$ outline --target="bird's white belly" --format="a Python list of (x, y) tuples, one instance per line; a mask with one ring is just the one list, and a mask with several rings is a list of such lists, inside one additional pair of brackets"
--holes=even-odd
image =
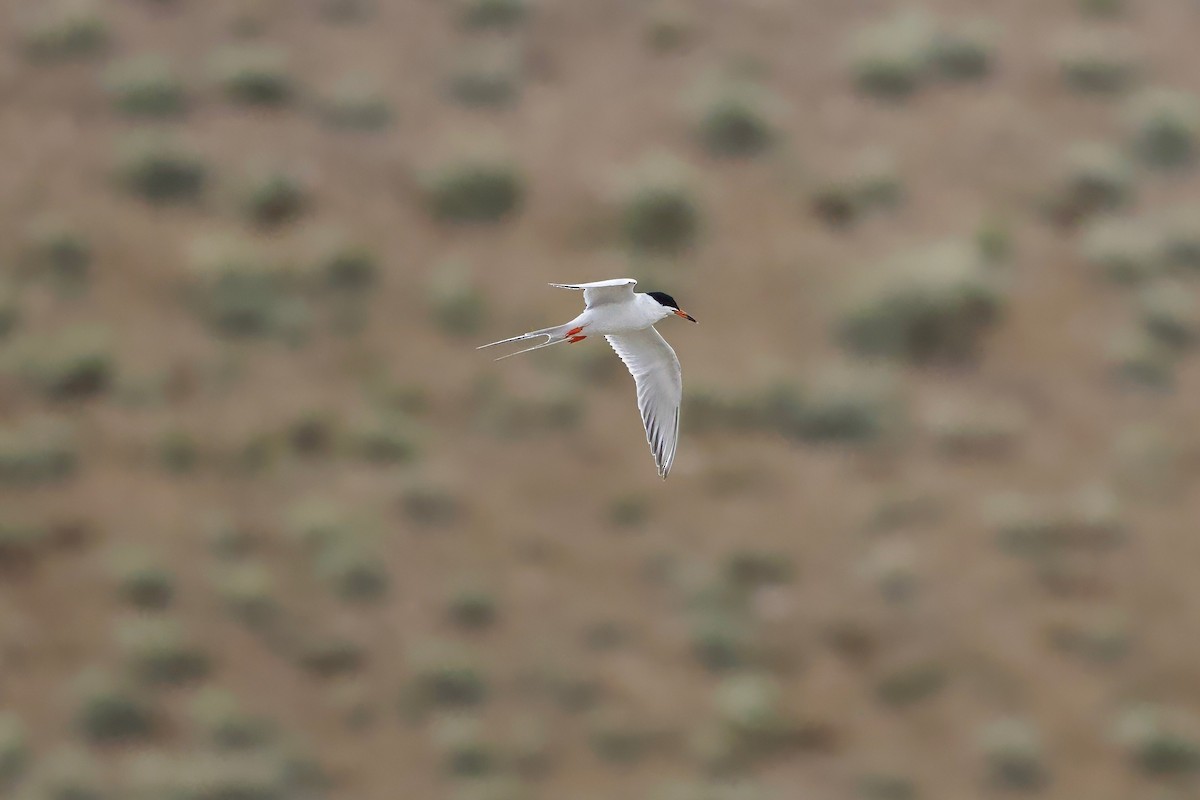
[(608, 335), (625, 333), (638, 330), (642, 330), (655, 324), (662, 316), (649, 314), (647, 309), (638, 304), (622, 304), (601, 306), (587, 309), (578, 321), (585, 328), (584, 333), (592, 335)]

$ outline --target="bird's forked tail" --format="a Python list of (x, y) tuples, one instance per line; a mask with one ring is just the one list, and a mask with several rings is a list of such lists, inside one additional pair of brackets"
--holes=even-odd
[(511, 353), (507, 354), (496, 359), (497, 361), (534, 350), (569, 341), (566, 335), (570, 328), (569, 324), (537, 330), (506, 339), (479, 346), (477, 349), (483, 349), (498, 345), (544, 337), (549, 340), (540, 344)]

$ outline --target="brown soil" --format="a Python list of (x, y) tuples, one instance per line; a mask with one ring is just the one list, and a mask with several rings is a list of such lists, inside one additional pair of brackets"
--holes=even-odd
[[(1075, 95), (1061, 82), (1054, 54), (1063, 36), (1082, 28), (1119, 28), (1141, 49), (1143, 83), (1200, 92), (1195, 40), (1200, 10), (1187, 0), (1132, 0), (1123, 18), (1092, 22), (1071, 2), (939, 0), (924, 5), (941, 20), (990, 19), (996, 24), (996, 71), (982, 82), (934, 83), (899, 104), (857, 94), (844, 59), (853, 32), (888, 15), (893, 3), (830, 1), (679, 2), (692, 29), (680, 49), (660, 53), (647, 44), (651, 2), (541, 2), (512, 33), (464, 31), (450, 2), (380, 0), (366, 21), (331, 24), (315, 0), (101, 2), (114, 42), (103, 56), (52, 65), (24, 57), (16, 33), (38, 3), (0, 1), (6, 44), (0, 51), (0, 260), (16, 273), (31, 226), (48, 215), (71, 221), (96, 253), (88, 293), (74, 298), (22, 277), (22, 325), (0, 344), (0, 357), (15, 360), (22, 343), (77, 323), (100, 323), (113, 339), (118, 385), (97, 398), (50, 402), (2, 363), (0, 425), (18, 427), (43, 415), (71, 422), (82, 448), (76, 477), (47, 487), (1, 487), (0, 516), (82, 531), (0, 571), (0, 706), (21, 716), (40, 755), (76, 738), (71, 680), (91, 664), (122, 669), (114, 622), (126, 616), (105, 559), (115, 545), (143, 545), (178, 576), (177, 616), (216, 661), (212, 680), (295, 734), (329, 771), (331, 798), (450, 797), (465, 781), (444, 776), (428, 719), (405, 720), (397, 709), (415, 651), (430, 640), (463, 642), (480, 656), (491, 692), (478, 712), (499, 749), (527, 722), (543, 724), (551, 742), (546, 774), (524, 779), (533, 797), (640, 798), (675, 779), (708, 779), (689, 742), (714, 719), (714, 692), (725, 676), (708, 671), (692, 653), (687, 587), (740, 551), (773, 553), (795, 565), (794, 581), (753, 597), (764, 671), (781, 683), (785, 712), (812, 734), (807, 744), (755, 757), (742, 771), (771, 797), (855, 798), (865, 776), (899, 774), (930, 799), (996, 794), (980, 746), (980, 733), (997, 718), (1022, 717), (1040, 730), (1049, 777), (1042, 797), (1191, 796), (1195, 785), (1147, 777), (1111, 737), (1117, 718), (1137, 702), (1200, 715), (1197, 566), (1200, 361), (1181, 357), (1172, 390), (1144, 390), (1113, 377), (1109, 341), (1137, 319), (1132, 291), (1103, 282), (1078, 256), (1078, 230), (1055, 227), (1038, 210), (1067, 145), (1084, 139), (1124, 143), (1120, 99)], [(803, 382), (846, 359), (831, 335), (840, 302), (859, 275), (893, 252), (973, 233), (985, 219), (1002, 219), (1014, 237), (1004, 312), (971, 364), (894, 367), (904, 425), (870, 445), (800, 443), (764, 434), (685, 431), (669, 481), (656, 479), (624, 374), (579, 378), (570, 354), (536, 354), (495, 364), (473, 345), (570, 317), (580, 297), (544, 285), (632, 274), (676, 296), (701, 325), (662, 324), (683, 365), (685, 385), (739, 394), (782, 378)], [(235, 202), (240, 178), (262, 164), (292, 168), (313, 181), (314, 207), (278, 236), (278, 248), (304, 253), (305, 234), (334, 225), (377, 252), (382, 272), (357, 335), (332, 332), (323, 310), (306, 345), (220, 339), (186, 305), (190, 247), (198, 236), (248, 230)], [(213, 182), (200, 205), (155, 209), (113, 184), (113, 152), (122, 134), (144, 125), (114, 112), (99, 80), (106, 64), (145, 51), (169, 54), (193, 92), (194, 109), (170, 123), (212, 163)], [(234, 619), (217, 596), (206, 520), (217, 513), (254, 529), (281, 603), (312, 635), (342, 635), (365, 648), (366, 665), (346, 679), (315, 678)], [(642, 158), (667, 151), (694, 168), (705, 226), (698, 246), (675, 261), (631, 260), (610, 233), (609, 199)], [(1013, 491), (1060, 504), (1092, 486), (1116, 497), (1122, 535), (1115, 544), (1029, 560), (998, 546), (987, 503)], [(418, 191), (425, 170), (482, 139), (502, 147), (522, 170), (528, 195), (519, 214), (497, 226), (462, 227), (431, 222)], [(312, 496), (349, 507), (392, 578), (387, 598), (363, 607), (337, 600), (284, 528), (289, 508)], [(748, 66), (781, 101), (777, 145), (755, 159), (713, 159), (695, 142), (686, 98), (704, 77)], [(338, 453), (301, 457), (281, 443), (289, 421), (318, 410), (344, 430), (376, 417), (380, 383), (420, 389), (427, 407), (411, 414), (421, 453), (413, 463), (381, 466)], [(207, 61), (247, 15), (263, 22), (255, 40), (286, 48), (301, 97), (277, 111), (236, 107), (212, 84)], [(874, 148), (893, 156), (904, 185), (905, 203), (845, 229), (830, 228), (811, 212), (806, 194)], [(525, 70), (518, 100), (501, 110), (467, 110), (446, 96), (445, 77), (463, 51), (493, 38), (519, 50)], [(382, 133), (335, 130), (320, 121), (315, 101), (351, 72), (375, 78), (395, 108), (396, 124)], [(1000, 406), (1022, 419), (1008, 448), (966, 457), (943, 450), (927, 421), (947, 404), (973, 417)], [(432, 322), (427, 285), (450, 260), (469, 265), (489, 311), (477, 334), (451, 337)], [(497, 434), (480, 386), (530, 406), (563, 388), (583, 409), (576, 427)], [(621, 714), (655, 737), (639, 760), (607, 762), (588, 745), (597, 714)], [(1134, 215), (1168, 209), (1199, 196), (1197, 175), (1141, 172)], [(945, 684), (931, 696), (897, 707), (877, 697), (880, 680), (911, 664), (935, 664)], [(463, 632), (447, 619), (446, 601), (464, 581), (493, 593), (498, 619), (485, 632)], [(1128, 640), (1124, 654), (1102, 662), (1063, 650), (1054, 633), (1110, 624)], [(1140, 425), (1161, 431), (1176, 456), (1150, 485), (1122, 444)], [(178, 754), (195, 748), (183, 711), (195, 686), (153, 695), (173, 722), (149, 748)], [(448, 525), (426, 526), (403, 512), (406, 494), (428, 487), (451, 494), (461, 511)], [(178, 475), (158, 463), (158, 441), (175, 428), (196, 438), (199, 465)], [(377, 716), (361, 730), (345, 726), (334, 700), (341, 682), (355, 683)], [(536, 677), (598, 684), (597, 708), (571, 712)], [(912, 596), (890, 601), (871, 569), (892, 559), (911, 572)], [(159, 404), (124, 403), (121, 387), (157, 378), (169, 386)], [(237, 469), (234, 454), (258, 436), (273, 454), (261, 470)], [(629, 497), (645, 505), (645, 520), (626, 529), (612, 523), (613, 505)], [(902, 502), (925, 510), (882, 529), (870, 521)], [(586, 633), (601, 624), (621, 632), (616, 646), (596, 649)], [(120, 765), (136, 747), (97, 750)]]

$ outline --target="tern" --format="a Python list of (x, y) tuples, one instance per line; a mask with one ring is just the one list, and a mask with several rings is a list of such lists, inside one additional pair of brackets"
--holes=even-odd
[(557, 288), (583, 291), (585, 310), (570, 322), (483, 345), (478, 349), (539, 338), (546, 339), (543, 343), (497, 358), (502, 359), (561, 343), (577, 343), (592, 335), (603, 335), (635, 379), (638, 406), (660, 478), (666, 478), (674, 462), (678, 438), (682, 385), (680, 364), (674, 351), (653, 325), (670, 316), (677, 316), (695, 323), (695, 319), (680, 309), (674, 298), (662, 292), (633, 292), (637, 281), (628, 277), (578, 284), (549, 284)]

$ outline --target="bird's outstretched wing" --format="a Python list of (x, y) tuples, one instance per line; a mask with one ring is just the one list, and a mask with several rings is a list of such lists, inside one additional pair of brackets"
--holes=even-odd
[(553, 287), (577, 290), (582, 290), (584, 294), (585, 307), (592, 307), (611, 303), (630, 302), (633, 298), (633, 288), (637, 283), (636, 279), (626, 278), (613, 279), (579, 284), (564, 284), (550, 283)]
[(610, 345), (628, 368), (636, 383), (638, 405), (660, 477), (666, 478), (673, 464), (678, 439), (682, 384), (680, 364), (674, 351), (654, 327), (650, 327), (639, 331), (605, 336)]

